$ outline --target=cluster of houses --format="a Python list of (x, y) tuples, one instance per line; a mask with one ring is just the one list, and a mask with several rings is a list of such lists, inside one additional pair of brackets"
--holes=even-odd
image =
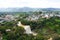
[(12, 15), (5, 15), (4, 17), (0, 17), (0, 23), (4, 22), (5, 21), (15, 21), (16, 19), (16, 17)]
[(60, 17), (60, 14), (50, 13), (43, 13), (41, 14), (37, 14), (39, 15), (34, 14), (27, 17), (26, 16), (26, 20), (33, 21), (35, 21), (39, 19), (40, 18), (47, 18), (47, 19), (51, 17), (56, 16)]

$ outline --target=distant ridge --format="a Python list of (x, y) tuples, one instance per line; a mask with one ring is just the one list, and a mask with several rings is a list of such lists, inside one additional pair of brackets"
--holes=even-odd
[(50, 11), (59, 10), (60, 12), (60, 8), (34, 8), (24, 7), (22, 8), (0, 8), (0, 12), (24, 12), (35, 11), (40, 11), (38, 10), (46, 11)]

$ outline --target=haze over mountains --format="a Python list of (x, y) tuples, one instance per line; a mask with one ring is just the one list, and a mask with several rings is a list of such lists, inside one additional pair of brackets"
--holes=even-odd
[(22, 8), (0, 8), (0, 12), (24, 12), (35, 11), (41, 11), (39, 10), (46, 11), (52, 11), (56, 10), (60, 11), (60, 8), (34, 8), (24, 7)]

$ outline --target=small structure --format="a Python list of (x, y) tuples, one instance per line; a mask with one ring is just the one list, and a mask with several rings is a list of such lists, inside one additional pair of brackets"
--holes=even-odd
[(6, 32), (12, 31), (10, 29), (6, 29)]
[(30, 26), (28, 25), (22, 25), (20, 21), (19, 21), (17, 25), (20, 26), (24, 28), (26, 32), (24, 33), (29, 34), (33, 34), (35, 36), (38, 34), (33, 32), (32, 33)]
[(50, 15), (46, 14), (41, 17), (43, 18), (47, 18), (48, 20), (49, 16)]

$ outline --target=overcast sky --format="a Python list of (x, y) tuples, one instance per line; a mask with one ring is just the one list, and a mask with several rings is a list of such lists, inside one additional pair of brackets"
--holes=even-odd
[(4, 8), (15, 7), (26, 7), (39, 8), (51, 8), (49, 7), (54, 8), (60, 8), (60, 0), (0, 0), (0, 8)]

